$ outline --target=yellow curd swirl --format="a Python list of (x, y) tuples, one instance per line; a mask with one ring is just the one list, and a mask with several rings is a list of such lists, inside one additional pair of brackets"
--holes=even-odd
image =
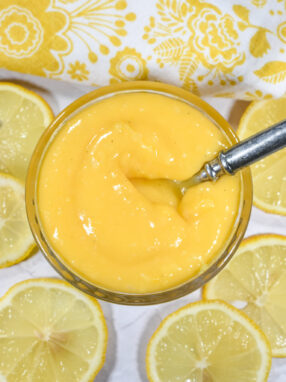
[(224, 133), (199, 111), (186, 103), (166, 96), (150, 93), (138, 92), (112, 96), (85, 108), (70, 119), (55, 136), (44, 157), (38, 180), (38, 207), (42, 226), (49, 243), (71, 270), (90, 282), (107, 289), (127, 293), (147, 293), (165, 290), (183, 283), (199, 271), (218, 254), (229, 238), (238, 212), (241, 186), (239, 176), (225, 176), (215, 183), (208, 182), (192, 187), (181, 199), (171, 184), (143, 180), (161, 178), (186, 179), (200, 169), (204, 162), (210, 160), (221, 150), (230, 145)]

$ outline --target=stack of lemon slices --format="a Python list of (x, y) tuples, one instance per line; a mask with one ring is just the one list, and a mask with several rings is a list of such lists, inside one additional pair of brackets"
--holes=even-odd
[[(107, 329), (101, 309), (96, 300), (81, 293), (66, 282), (52, 279), (34, 279), (17, 284), (10, 289), (0, 301), (0, 382), (67, 382), (91, 382), (102, 366), (104, 361), (107, 341)], [(0, 85), (0, 251), (0, 268), (15, 264), (29, 256), (35, 246), (26, 215), (24, 193), (24, 183), (30, 157), (40, 135), (53, 119), (53, 114), (48, 104), (37, 94), (17, 85), (3, 82)]]
[[(187, 305), (167, 317), (155, 332), (148, 345), (146, 362), (149, 380), (153, 382), (183, 381), (208, 382), (250, 381), (257, 382), (267, 381), (271, 365), (271, 356), (278, 357), (286, 357), (286, 237), (278, 235), (257, 235), (244, 240), (238, 251), (228, 265), (213, 279), (203, 288), (203, 301)], [(238, 305), (241, 309), (234, 308)]]
[[(207, 284), (203, 290), (203, 301), (185, 306), (167, 317), (155, 332), (148, 344), (146, 362), (149, 380), (153, 382), (186, 381), (191, 382), (212, 382), (249, 381), (258, 382), (267, 381), (271, 365), (271, 357), (286, 357), (286, 236), (269, 234), (254, 236), (243, 241), (239, 249), (226, 268)], [(255, 206), (267, 212), (286, 215), (286, 148), (260, 161), (252, 166)], [(286, 118), (286, 97), (252, 103), (247, 109), (240, 122), (238, 132), (239, 138), (244, 139)]]
[(266, 335), (271, 345), (272, 353), (273, 357), (286, 357), (286, 236), (269, 234), (254, 236), (244, 240), (234, 257), (223, 271), (221, 272), (205, 286), (203, 293), (204, 299), (222, 299), (233, 304), (238, 304), (245, 313), (258, 324), (261, 329)]
[(49, 125), (53, 118), (52, 112), (48, 104), (39, 96), (35, 93), (15, 84), (2, 82), (0, 85), (0, 235), (1, 239), (0, 244), (0, 267), (4, 267), (12, 265), (20, 261), (29, 256), (35, 245), (28, 225), (25, 208), (24, 195), (24, 183), (30, 157), (36, 143), (44, 129)]

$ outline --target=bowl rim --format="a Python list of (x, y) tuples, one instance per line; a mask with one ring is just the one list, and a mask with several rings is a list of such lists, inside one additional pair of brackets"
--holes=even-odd
[(159, 82), (143, 81), (131, 81), (98, 88), (82, 96), (70, 104), (61, 112), (57, 116), (42, 134), (35, 148), (30, 161), (26, 181), (26, 189), (25, 196), (28, 221), (35, 241), (47, 260), (60, 275), (74, 286), (84, 292), (103, 300), (114, 303), (128, 305), (149, 305), (166, 302), (181, 297), (198, 289), (222, 270), (234, 254), (243, 238), (249, 222), (252, 205), (252, 182), (250, 168), (241, 171), (241, 197), (239, 211), (232, 233), (229, 238), (227, 245), (207, 264), (207, 268), (196, 274), (188, 280), (174, 287), (160, 291), (148, 293), (126, 293), (118, 291), (112, 291), (96, 285), (74, 271), (50, 246), (41, 226), (36, 201), (38, 174), (47, 149), (53, 138), (65, 123), (83, 109), (94, 103), (99, 102), (103, 99), (124, 93), (145, 92), (159, 94), (183, 101), (196, 108), (226, 133), (230, 140), (234, 143), (240, 141), (229, 124), (213, 107), (197, 96), (185, 90), (175, 86)]

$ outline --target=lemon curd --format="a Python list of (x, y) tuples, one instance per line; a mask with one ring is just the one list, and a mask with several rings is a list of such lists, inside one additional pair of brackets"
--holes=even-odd
[(216, 183), (207, 182), (193, 187), (181, 199), (173, 185), (149, 180), (158, 178), (185, 179), (198, 171), (204, 162), (211, 159), (221, 150), (229, 145), (228, 139), (220, 129), (198, 110), (181, 101), (158, 94), (138, 92), (114, 95), (87, 107), (70, 118), (54, 137), (45, 154), (39, 173), (37, 195), (39, 216), (47, 240), (68, 267), (86, 280), (105, 289), (127, 293), (150, 293), (164, 290), (181, 284), (197, 273), (218, 254), (228, 240), (238, 213), (241, 190), (240, 176), (225, 176)]

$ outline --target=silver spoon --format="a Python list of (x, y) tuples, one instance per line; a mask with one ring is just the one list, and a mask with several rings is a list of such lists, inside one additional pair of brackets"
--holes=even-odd
[(235, 174), (237, 171), (285, 147), (286, 145), (286, 120), (284, 120), (233, 146), (229, 149), (221, 152), (212, 160), (204, 164), (198, 172), (189, 178), (183, 181), (166, 179), (159, 179), (153, 180), (161, 183), (164, 182), (172, 183), (172, 186), (176, 188), (182, 197), (188, 189), (193, 186), (202, 182), (209, 181), (217, 181), (221, 176), (226, 174), (231, 175)]

